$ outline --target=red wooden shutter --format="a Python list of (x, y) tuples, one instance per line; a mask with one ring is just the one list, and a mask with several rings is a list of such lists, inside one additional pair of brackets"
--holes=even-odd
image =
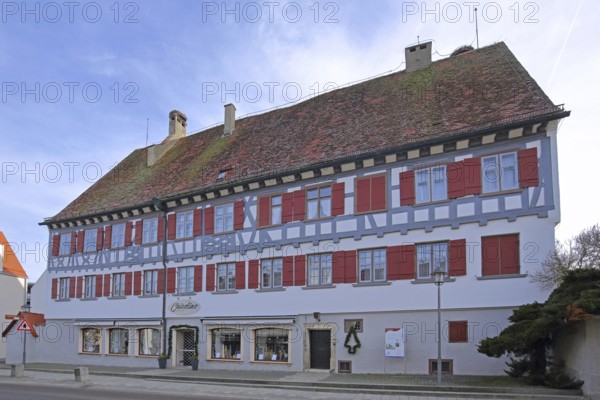
[(170, 240), (175, 240), (176, 238), (176, 219), (177, 215), (175, 214), (169, 214), (167, 218), (167, 239)]
[(127, 246), (131, 246), (132, 244), (132, 236), (133, 226), (132, 222), (127, 222), (126, 225), (125, 232), (124, 245)]
[(104, 295), (105, 297), (109, 297), (111, 293), (111, 275), (109, 274), (105, 274), (104, 277)]
[(134, 240), (136, 245), (141, 245), (142, 241), (143, 226), (143, 222), (142, 220), (138, 220), (135, 224), (135, 240)]
[(234, 228), (235, 230), (239, 230), (243, 229), (244, 221), (244, 202), (242, 201), (238, 201), (234, 203)]
[(306, 207), (306, 192), (303, 190), (300, 190), (293, 192), (293, 220), (300, 221), (305, 219)]
[(201, 236), (202, 232), (202, 209), (195, 209), (193, 219), (194, 217), (193, 224), (193, 235), (194, 237)]
[(251, 289), (257, 289), (259, 286), (259, 260), (249, 260), (248, 277), (248, 288)]
[(449, 246), (449, 272), (450, 276), (462, 276), (466, 275), (466, 239), (456, 240), (450, 241)]
[(52, 239), (52, 256), (56, 257), (59, 255), (60, 243), (60, 236), (59, 234), (55, 234)]
[(165, 229), (164, 222), (164, 218), (162, 217), (158, 217), (157, 230), (157, 240), (158, 242), (162, 242), (164, 238), (164, 227)]
[[(205, 233), (206, 235), (210, 235), (214, 234), (214, 207), (210, 207), (205, 209)], [(207, 274), (207, 278), (208, 280), (208, 276)]]
[[(78, 232), (77, 237), (77, 248), (76, 252), (79, 253), (83, 253), (84, 251), (84, 231), (82, 230)], [(87, 251), (92, 249), (85, 249)]]
[(285, 223), (293, 221), (293, 200), (294, 196), (293, 193), (284, 193), (282, 196), (282, 223)]
[(171, 294), (176, 292), (177, 268), (169, 268), (167, 272), (167, 293)]
[(203, 267), (200, 265), (195, 267), (194, 272), (194, 292), (199, 293), (197, 292), (202, 292), (203, 271)]
[(73, 231), (71, 234), (71, 241), (70, 250), (70, 254), (74, 254), (76, 252), (77, 246), (77, 233)]
[(135, 271), (133, 274), (133, 295), (138, 296), (142, 295), (142, 271)]
[(245, 273), (245, 261), (239, 261), (235, 263), (235, 272), (236, 290), (242, 290), (246, 288)]
[(58, 278), (52, 278), (51, 291), (51, 295), (52, 299), (57, 299), (58, 295)]
[(415, 201), (415, 182), (414, 171), (408, 171), (400, 173), (400, 198), (402, 206), (414, 205)]
[(464, 186), (464, 195), (475, 195), (480, 194), (482, 189), (481, 170), (481, 158), (471, 158), (463, 160)]
[(519, 179), (520, 187), (523, 188), (538, 186), (539, 184), (539, 174), (538, 167), (537, 148), (530, 148), (518, 152), (519, 172)]
[(97, 228), (96, 250), (97, 251), (98, 251), (102, 250), (103, 244), (104, 234), (104, 230), (102, 227), (98, 227), (100, 228)]
[(293, 280), (294, 266), (293, 261), (294, 263), (293, 256), (286, 256), (284, 257), (283, 258), (283, 286), (293, 286), (294, 282)]
[(345, 182), (337, 183), (332, 185), (332, 215), (334, 216), (343, 215), (345, 212), (345, 184)]
[(95, 294), (96, 298), (98, 298), (102, 297), (103, 293), (103, 283), (102, 285), (103, 279), (103, 275), (99, 274), (100, 275), (96, 275), (96, 281)]
[(513, 235), (505, 235), (499, 237), (500, 259), (500, 274), (518, 274), (520, 270), (519, 265), (519, 237), (517, 233)]
[(344, 283), (357, 283), (356, 260), (356, 253), (355, 249), (350, 251), (344, 251)]
[(386, 210), (387, 206), (386, 183), (386, 176), (385, 175), (381, 176), (371, 177), (371, 211), (377, 211)]
[(164, 269), (162, 269), (157, 271), (157, 292), (158, 294), (162, 294), (164, 293), (165, 273)]
[(415, 269), (415, 245), (402, 245), (400, 252), (401, 259), (400, 260), (400, 279), (415, 279), (416, 270)]
[(447, 179), (448, 197), (451, 199), (462, 197), (465, 195), (464, 165), (462, 161), (460, 162), (451, 163), (447, 165)]
[(356, 180), (356, 194), (355, 198), (356, 204), (356, 213), (362, 213), (371, 211), (371, 182), (370, 178), (362, 178)]
[(345, 255), (343, 251), (333, 252), (332, 259), (332, 281), (334, 284), (339, 283), (344, 283), (345, 271)]
[(206, 291), (209, 292), (213, 292), (215, 289), (215, 264), (208, 264), (206, 270)]
[(104, 249), (111, 249), (112, 233), (112, 227), (113, 226), (109, 225), (105, 227), (104, 234)]
[(468, 342), (468, 321), (449, 321), (448, 325), (449, 333), (448, 331), (449, 339), (449, 343), (453, 343)]
[(78, 298), (82, 298), (83, 290), (83, 278), (84, 277), (80, 276), (78, 277), (77, 278), (77, 292), (76, 297)]
[(259, 198), (258, 205), (258, 228), (270, 225), (271, 209), (271, 196), (264, 196)]
[(386, 254), (387, 272), (387, 280), (397, 280), (401, 279), (401, 269), (400, 271), (401, 263), (401, 246), (391, 246), (387, 248)]
[(482, 237), (482, 276), (489, 276), (498, 275), (500, 272), (500, 257), (499, 240), (497, 236), (491, 237)]
[(76, 277), (70, 277), (69, 280), (69, 298), (75, 298), (76, 296)]
[(294, 257), (294, 286), (304, 286), (306, 283), (306, 255), (298, 255)]
[(124, 295), (127, 296), (131, 296), (132, 292), (132, 272), (129, 272), (125, 273), (125, 282)]

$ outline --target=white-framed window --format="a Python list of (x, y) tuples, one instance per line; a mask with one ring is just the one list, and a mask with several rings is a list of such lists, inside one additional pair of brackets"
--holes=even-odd
[(271, 225), (277, 225), (282, 223), (281, 216), (282, 218), (282, 196), (280, 195), (275, 195), (270, 198), (271, 204)]
[(211, 329), (211, 344), (210, 359), (218, 359), (241, 360), (241, 330), (230, 328), (217, 328), (215, 329)]
[(84, 298), (95, 298), (96, 296), (96, 276), (94, 275), (88, 275), (90, 276), (85, 276), (85, 283)]
[(236, 285), (235, 278), (235, 263), (225, 263), (217, 265), (217, 291), (224, 291), (235, 290)]
[(233, 202), (229, 204), (221, 205), (215, 207), (215, 233), (219, 233), (233, 231), (234, 225), (234, 207)]
[(59, 255), (66, 255), (70, 254), (71, 248), (72, 234), (70, 233), (64, 233), (66, 234), (61, 234), (60, 238), (60, 242)]
[(425, 203), (437, 201), (447, 200), (447, 188), (446, 165), (441, 165), (415, 170), (416, 203)]
[(150, 270), (148, 271), (144, 271), (144, 295), (153, 295), (158, 293), (157, 287), (158, 283), (158, 272), (160, 271), (154, 270)]
[(70, 278), (60, 278), (59, 283), (59, 299), (65, 299), (69, 298), (69, 294)]
[(307, 219), (312, 220), (331, 217), (331, 201), (332, 191), (331, 186), (325, 186), (307, 190)]
[(88, 230), (85, 230), (84, 235), (84, 246), (83, 248), (84, 252), (89, 252), (96, 251), (97, 239), (97, 229), (92, 229)]
[(318, 255), (309, 255), (307, 259), (308, 263), (308, 286), (328, 285), (332, 283), (332, 254), (320, 254)]
[(490, 193), (515, 189), (519, 188), (518, 171), (518, 158), (516, 152), (507, 153), (482, 157), (482, 189), (483, 193)]
[(280, 257), (276, 259), (267, 259), (261, 260), (261, 288), (275, 288), (282, 287), (282, 281), (283, 261)]
[(124, 355), (128, 354), (129, 340), (129, 333), (127, 329), (119, 328), (109, 329), (109, 354), (113, 354)]
[(187, 212), (181, 212), (176, 214), (176, 239), (191, 237), (193, 236), (193, 211)]
[(158, 241), (157, 238), (158, 222), (158, 218), (152, 218), (143, 220), (142, 235), (142, 244), (150, 243), (154, 243)]
[(432, 278), (432, 273), (435, 269), (440, 268), (447, 273), (448, 271), (447, 267), (448, 261), (448, 242), (440, 242), (438, 243), (434, 243), (417, 245), (417, 278), (424, 279)]
[(373, 249), (371, 250), (363, 250), (359, 251), (359, 270), (360, 282), (371, 282), (386, 281), (386, 249)]
[(116, 273), (112, 275), (112, 296), (115, 297), (120, 297), (125, 296), (125, 273)]
[(111, 248), (113, 249), (117, 248), (121, 248), (125, 246), (125, 237), (126, 223), (118, 224), (112, 226), (111, 235)]
[(83, 353), (100, 354), (101, 330), (97, 328), (82, 328), (81, 331), (81, 344), (82, 342), (81, 352)]
[(160, 330), (152, 328), (143, 328), (138, 330), (138, 354), (141, 356), (157, 356), (160, 354), (161, 346), (161, 334)]
[(262, 328), (254, 330), (255, 336), (254, 340), (255, 346), (254, 357), (254, 361), (285, 362), (289, 360), (288, 346), (289, 338), (289, 332), (287, 329), (275, 328)]
[(190, 293), (194, 292), (194, 267), (181, 267), (177, 269), (178, 273), (178, 293)]

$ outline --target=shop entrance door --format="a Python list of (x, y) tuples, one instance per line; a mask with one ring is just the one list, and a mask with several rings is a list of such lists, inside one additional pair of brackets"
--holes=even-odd
[(310, 330), (310, 369), (323, 369), (330, 370), (331, 348), (331, 330)]
[(195, 352), (194, 346), (195, 342), (195, 331), (190, 329), (183, 329), (177, 331), (177, 366), (190, 366)]

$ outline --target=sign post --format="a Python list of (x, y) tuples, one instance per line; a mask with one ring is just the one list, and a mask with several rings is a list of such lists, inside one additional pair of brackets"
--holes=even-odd
[(29, 312), (31, 308), (27, 303), (21, 307), (22, 311), (21, 316), (21, 321), (17, 327), (17, 331), (23, 331), (23, 367), (25, 370), (26, 360), (26, 341), (28, 332), (32, 332), (32, 328), (30, 324), (27, 320), (26, 317)]

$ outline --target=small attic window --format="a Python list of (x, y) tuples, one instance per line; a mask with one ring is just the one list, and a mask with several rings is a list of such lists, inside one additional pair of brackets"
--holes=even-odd
[(226, 175), (227, 171), (226, 170), (224, 171), (220, 171), (216, 179), (218, 181), (220, 181), (224, 179)]

